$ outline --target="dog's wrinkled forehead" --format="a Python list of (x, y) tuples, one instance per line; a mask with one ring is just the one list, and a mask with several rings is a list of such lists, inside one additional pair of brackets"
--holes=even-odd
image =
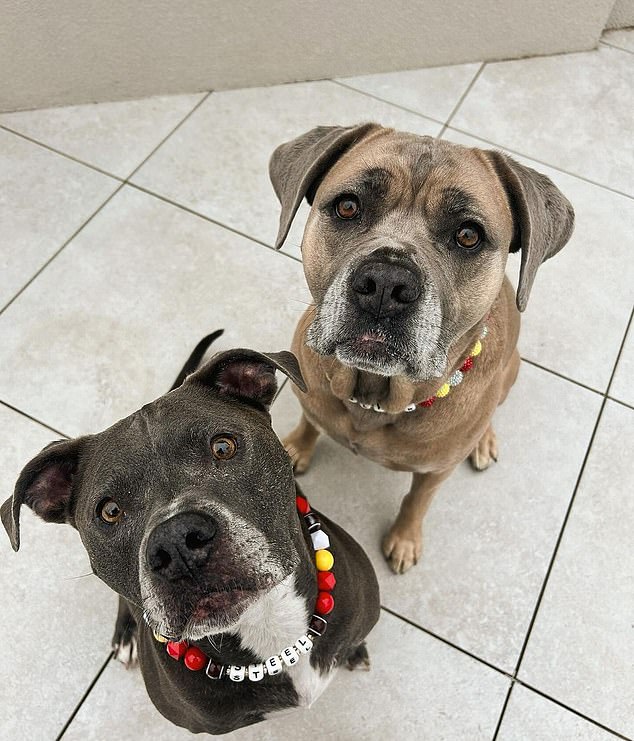
[(384, 130), (381, 134), (362, 141), (340, 158), (324, 177), (319, 190), (320, 198), (328, 199), (348, 190), (358, 195), (381, 199), (387, 207), (403, 209), (418, 208), (422, 215), (433, 218), (438, 212), (481, 211), (489, 220), (510, 223), (512, 218), (503, 185), (490, 163), (481, 151), (429, 137), (388, 130)]

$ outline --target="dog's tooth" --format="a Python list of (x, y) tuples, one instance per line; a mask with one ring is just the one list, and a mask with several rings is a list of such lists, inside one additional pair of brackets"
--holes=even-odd
[(367, 410), (372, 408), (372, 404), (360, 403), (361, 408), (362, 408)]
[(373, 410), (376, 412), (381, 413), (385, 413), (385, 410), (382, 409), (380, 405), (381, 404), (375, 403), (373, 407)]
[(416, 411), (417, 405), (413, 403), (407, 406), (404, 411), (407, 412), (412, 412)]
[(356, 404), (358, 403), (358, 399), (357, 401), (356, 397), (349, 397), (348, 401), (351, 403)]

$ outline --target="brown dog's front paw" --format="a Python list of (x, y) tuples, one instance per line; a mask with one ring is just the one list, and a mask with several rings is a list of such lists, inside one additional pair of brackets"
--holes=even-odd
[(498, 456), (498, 452), (496, 436), (492, 426), (489, 426), (475, 448), (469, 456), (469, 460), (473, 468), (478, 471), (486, 470), (490, 466), (493, 461), (497, 462)]
[(422, 552), (422, 538), (420, 534), (414, 536), (410, 533), (401, 533), (394, 525), (390, 531), (383, 540), (382, 547), (383, 552), (392, 570), (398, 574), (403, 574), (418, 562)]
[(306, 472), (311, 462), (314, 450), (314, 446), (310, 447), (302, 446), (302, 441), (297, 439), (292, 433), (288, 437), (283, 440), (283, 445), (291, 459), (294, 471), (298, 475)]

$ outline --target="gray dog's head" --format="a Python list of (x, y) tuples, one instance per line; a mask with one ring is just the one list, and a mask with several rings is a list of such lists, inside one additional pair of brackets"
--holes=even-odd
[(15, 550), (19, 548), (19, 513), (23, 503), (46, 521), (71, 524), (78, 529), (96, 575), (123, 596), (146, 611), (149, 623), (165, 635), (193, 639), (232, 627), (250, 604), (289, 575), (298, 565), (304, 545), (295, 508), (295, 488), (290, 460), (272, 429), (268, 409), (276, 390), (275, 367), (305, 389), (295, 356), (288, 352), (264, 355), (246, 349), (220, 353), (176, 389), (96, 435), (52, 443), (26, 465), (17, 482), (14, 494), (1, 508), (1, 516)]
[(281, 246), (304, 196), (312, 206), (302, 242), (304, 269), (317, 309), (307, 337), (310, 346), (321, 355), (334, 355), (345, 364), (382, 375), (405, 375), (414, 380), (425, 380), (444, 375), (449, 348), (485, 316), (499, 293), (509, 252), (521, 250), (521, 268), (517, 300), (518, 309), (524, 310), (538, 266), (565, 246), (572, 232), (574, 216), (571, 205), (548, 178), (498, 152), (471, 149), (443, 141), (366, 124), (354, 127), (319, 127), (277, 148), (270, 161), (270, 176), (282, 206), (277, 246)]

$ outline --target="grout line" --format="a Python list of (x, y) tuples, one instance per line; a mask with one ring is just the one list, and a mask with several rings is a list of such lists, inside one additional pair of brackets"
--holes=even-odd
[[(634, 54), (634, 51), (617, 45), (606, 41), (600, 40), (599, 44), (605, 46), (630, 54)], [(619, 29), (615, 29), (613, 30), (617, 30)]]
[(437, 138), (441, 138), (466, 98), (474, 86), (486, 66), (487, 62), (483, 62), (462, 94), (453, 109), (450, 113), (437, 137)]
[(512, 675), (511, 677), (511, 682), (508, 689), (494, 732), (492, 737), (492, 741), (496, 741), (503, 722), (504, 717), (509, 703), (513, 688), (515, 684), (516, 680)]
[(122, 181), (115, 189), (97, 208), (71, 235), (46, 261), (2, 308), (0, 308), (0, 315), (16, 301), (19, 297), (47, 267), (66, 247), (92, 220), (113, 197), (124, 187), (124, 183)]
[(453, 126), (446, 126), (448, 130), (463, 134), (483, 142), (491, 146), (506, 150), (512, 154), (519, 156), (562, 173), (632, 200), (634, 199), (634, 194), (630, 194), (581, 175), (562, 168), (558, 166), (524, 153), (502, 144), (490, 140), (466, 130)]
[(199, 107), (203, 105), (211, 95), (213, 91), (210, 91), (203, 95), (203, 96), (194, 106), (169, 132), (151, 151), (125, 178), (126, 184), (156, 152), (199, 108)]
[[(602, 402), (591, 435), (560, 530), (537, 600), (533, 612), (512, 677), (513, 682), (522, 682), (517, 678), (533, 629), (559, 550), (567, 524), (571, 514), (579, 487), (583, 477), (597, 431), (599, 427), (604, 409), (607, 403), (608, 395), (628, 334), (634, 315), (634, 307), (628, 321), (605, 393), (602, 394)], [(512, 690), (512, 686), (508, 691), (492, 741), (496, 740)], [(594, 721), (591, 722), (600, 725)], [(558, 702), (562, 706), (567, 707)]]
[(90, 683), (58, 735), (54, 741), (58, 741), (62, 738), (90, 693), (108, 665), (115, 652), (111, 651), (93, 679)]
[(281, 384), (279, 386), (271, 403), (271, 407), (272, 407), (279, 397), (286, 385), (289, 381), (289, 377), (285, 377)]
[(327, 81), (377, 101), (391, 106), (431, 122), (441, 125), (443, 125), (443, 121), (407, 107), (382, 98), (376, 95), (357, 88), (349, 84), (342, 82), (337, 79), (329, 79)]
[(32, 421), (62, 437), (66, 439), (70, 439), (68, 435), (45, 423), (39, 419), (10, 404), (6, 401), (0, 400), (0, 404)]
[(562, 373), (549, 368), (527, 358), (521, 356), (522, 361), (541, 370), (551, 374), (598, 395), (603, 396), (605, 395), (605, 393), (572, 378)]
[(212, 218), (189, 207), (172, 200), (169, 198), (132, 182), (126, 182), (125, 185), (140, 191), (148, 195), (178, 208), (190, 214), (229, 231), (250, 241), (265, 247), (275, 253), (301, 263), (301, 260), (290, 254), (276, 249), (271, 245), (253, 236), (239, 230), (229, 225)]
[(80, 159), (74, 156), (27, 135), (4, 124), (0, 124), (0, 128), (8, 133), (12, 134), (51, 152), (106, 176), (114, 179), (122, 183), (125, 181), (125, 178), (107, 171), (95, 165)]
[(632, 741), (630, 738), (596, 720), (580, 711), (549, 695), (527, 683), (515, 678), (512, 684), (517, 684), (562, 708), (592, 724), (625, 741)]
[(615, 397), (607, 395), (607, 399), (611, 401), (627, 408), (630, 409), (634, 410), (634, 405), (631, 404), (621, 400)]
[(201, 99), (170, 131), (159, 143), (125, 179), (119, 177), (64, 153), (29, 137), (0, 125), (0, 127), (35, 144), (88, 167), (116, 180), (120, 184), (100, 205), (73, 233), (60, 247), (31, 277), (22, 287), (0, 310), (0, 315), (9, 307), (40, 274), (62, 251), (114, 196), (127, 184), (129, 180), (138, 170), (165, 142), (211, 95), (211, 91), (204, 95)]
[(414, 621), (389, 608), (381, 604), (381, 609), (385, 612), (432, 637), (483, 665), (510, 679), (513, 679), (512, 674), (500, 668), (493, 664), (436, 633)]

